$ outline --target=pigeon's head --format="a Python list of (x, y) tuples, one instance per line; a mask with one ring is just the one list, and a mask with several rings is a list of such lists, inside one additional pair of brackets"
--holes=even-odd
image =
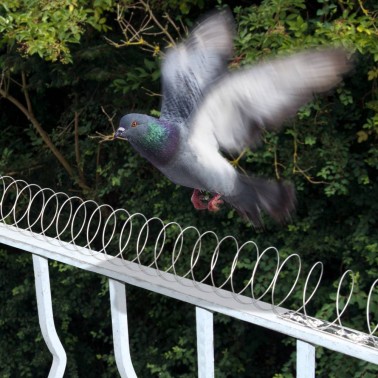
[(128, 114), (121, 118), (119, 127), (116, 132), (114, 137), (116, 138), (125, 139), (143, 156), (153, 163), (165, 163), (169, 161), (177, 150), (179, 139), (179, 133), (176, 127), (175, 127), (170, 124), (150, 116), (132, 113), (133, 114)]
[(128, 114), (122, 117), (120, 121), (119, 127), (115, 133), (114, 138), (120, 138), (132, 141), (133, 139), (140, 138), (147, 132), (148, 124), (156, 119), (147, 115), (132, 113), (133, 114)]

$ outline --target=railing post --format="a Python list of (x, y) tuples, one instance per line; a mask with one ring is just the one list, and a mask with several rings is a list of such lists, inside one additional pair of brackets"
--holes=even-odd
[(38, 312), (39, 322), (42, 334), (46, 344), (49, 350), (53, 356), (53, 360), (48, 377), (51, 378), (58, 378), (63, 377), (67, 361), (66, 353), (60, 341), (55, 328), (53, 315), (49, 274), (48, 259), (37, 255), (33, 254), (33, 265), (34, 269), (36, 293)]
[(315, 365), (316, 359), (315, 350), (315, 346), (297, 339), (297, 360), (296, 365), (297, 369), (297, 373), (296, 378), (315, 378)]
[(118, 370), (122, 378), (138, 378), (133, 367), (130, 353), (128, 327), (126, 300), (126, 291), (125, 284), (113, 279), (109, 279), (109, 288), (111, 308), (112, 325), (113, 333), (113, 338), (115, 357)]
[(198, 369), (198, 378), (214, 378), (214, 344), (213, 321), (213, 314), (212, 312), (202, 308), (196, 306), (196, 321), (197, 343)]

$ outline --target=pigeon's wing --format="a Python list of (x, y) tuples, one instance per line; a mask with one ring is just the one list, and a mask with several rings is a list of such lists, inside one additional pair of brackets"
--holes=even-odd
[(189, 142), (194, 144), (205, 141), (214, 147), (230, 151), (239, 151), (248, 146), (253, 146), (259, 143), (263, 131), (279, 128), (285, 119), (295, 114), (298, 108), (310, 100), (314, 94), (328, 91), (342, 80), (342, 75), (352, 68), (346, 51), (339, 49), (327, 49), (323, 50), (303, 52), (259, 64), (251, 68), (241, 70), (228, 74), (211, 88), (194, 116), (190, 126), (191, 134)]
[(197, 105), (207, 87), (215, 80), (227, 70), (227, 63), (231, 56), (233, 49), (234, 23), (230, 11), (223, 11), (214, 13), (202, 21), (191, 33), (186, 41), (168, 50), (162, 65), (162, 90), (163, 96), (161, 112), (161, 119), (173, 119), (176, 121), (185, 121), (189, 116)]

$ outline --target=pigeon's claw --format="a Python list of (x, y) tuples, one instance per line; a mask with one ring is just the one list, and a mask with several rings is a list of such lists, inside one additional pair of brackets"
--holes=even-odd
[(219, 194), (215, 194), (209, 201), (207, 195), (204, 195), (200, 190), (196, 189), (194, 189), (191, 199), (191, 203), (192, 202), (195, 209), (200, 210), (206, 210), (206, 209), (212, 212), (216, 212), (220, 210), (219, 206), (225, 202), (219, 198), (222, 196)]
[(219, 205), (223, 204), (225, 202), (219, 198), (222, 196), (220, 194), (216, 194), (208, 203), (208, 210), (212, 212), (216, 212), (220, 210)]
[(202, 195), (200, 190), (196, 189), (194, 189), (191, 199), (191, 201), (195, 209), (199, 210), (203, 210), (208, 209), (208, 204), (204, 202), (203, 203), (204, 197), (203, 195)]

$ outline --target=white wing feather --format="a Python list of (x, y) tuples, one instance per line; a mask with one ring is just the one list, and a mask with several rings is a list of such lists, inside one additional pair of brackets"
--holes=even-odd
[(245, 146), (258, 145), (263, 129), (272, 129), (280, 127), (285, 119), (295, 114), (300, 107), (310, 100), (315, 93), (326, 92), (336, 85), (342, 79), (342, 75), (351, 68), (345, 51), (338, 49), (305, 52), (259, 64), (251, 68), (228, 74), (212, 87), (195, 114), (191, 122), (191, 144), (195, 144), (204, 139), (212, 146), (230, 151), (241, 151)]

